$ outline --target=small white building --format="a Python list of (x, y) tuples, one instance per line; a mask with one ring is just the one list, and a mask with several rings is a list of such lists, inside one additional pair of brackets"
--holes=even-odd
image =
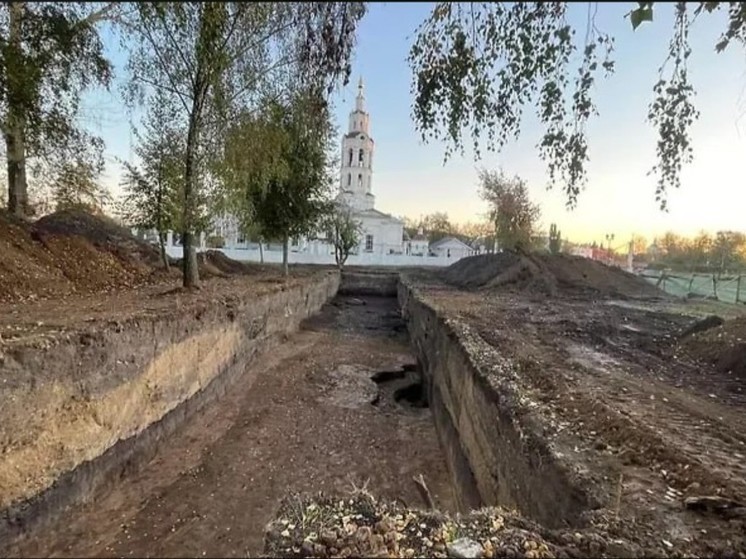
[(410, 238), (405, 234), (405, 253), (414, 256), (427, 256), (429, 253), (429, 242), (427, 238), (423, 233), (423, 230), (420, 228), (415, 236)]
[(456, 260), (478, 253), (473, 248), (454, 237), (446, 237), (429, 245), (430, 254), (435, 256), (451, 258)]

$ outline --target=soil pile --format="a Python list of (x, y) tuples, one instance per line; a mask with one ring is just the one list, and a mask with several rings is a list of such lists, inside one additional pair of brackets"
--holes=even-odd
[(258, 271), (258, 266), (234, 260), (225, 255), (223, 252), (216, 250), (208, 250), (201, 253), (205, 263), (209, 263), (213, 267), (225, 274), (234, 275), (250, 274)]
[(79, 293), (94, 293), (133, 286), (163, 279), (169, 274), (153, 274), (162, 268), (157, 248), (137, 239), (109, 218), (96, 216), (77, 210), (69, 210), (48, 215), (33, 223), (22, 221), (5, 212), (0, 213), (0, 301), (12, 302), (32, 299), (58, 297)]
[(158, 249), (151, 244), (137, 238), (126, 228), (121, 226), (113, 220), (105, 216), (98, 216), (79, 210), (65, 210), (42, 217), (34, 224), (33, 229), (40, 238), (50, 237), (67, 237), (74, 236), (79, 237), (98, 248), (111, 253), (130, 266), (140, 266), (144, 270), (149, 270), (160, 265), (161, 261)]
[(731, 373), (746, 380), (746, 316), (726, 321), (720, 325), (703, 331), (694, 333), (684, 337), (680, 345), (685, 352), (697, 360), (715, 365), (720, 372)]
[(622, 297), (662, 297), (663, 293), (643, 279), (616, 267), (612, 267), (580, 256), (541, 254), (526, 255), (509, 252), (479, 255), (461, 259), (446, 269), (443, 274), (445, 281), (458, 287), (469, 289), (511, 289), (546, 295), (555, 295), (559, 292), (583, 292), (598, 295)]

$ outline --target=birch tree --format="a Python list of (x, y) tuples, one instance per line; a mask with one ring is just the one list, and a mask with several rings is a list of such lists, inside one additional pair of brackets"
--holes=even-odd
[(37, 165), (54, 165), (57, 170), (75, 154), (79, 159), (88, 152), (101, 153), (102, 142), (92, 137), (76, 124), (82, 93), (92, 85), (109, 86), (112, 68), (103, 55), (103, 47), (96, 28), (97, 24), (120, 9), (115, 2), (109, 4), (76, 2), (6, 2), (0, 8), (0, 127), (5, 141), (7, 177), (8, 209), (18, 216), (27, 215), (29, 208), (27, 171), (29, 159)]

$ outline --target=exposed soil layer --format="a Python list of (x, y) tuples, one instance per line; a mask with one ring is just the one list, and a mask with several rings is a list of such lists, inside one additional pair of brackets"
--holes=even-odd
[(339, 276), (319, 269), (308, 277), (293, 277), (267, 286), (224, 280), (221, 291), (210, 281), (200, 293), (175, 291), (148, 302), (142, 292), (113, 300), (81, 321), (81, 314), (92, 311), (83, 304), (73, 305), (77, 312), (66, 314), (58, 309), (50, 325), (40, 320), (38, 310), (50, 311), (50, 301), (14, 305), (21, 315), (2, 314), (15, 334), (0, 341), (0, 377), (3, 389), (0, 411), (0, 540), (48, 520), (70, 504), (89, 498), (96, 487), (127, 471), (193, 412), (219, 395), (253, 359), (258, 350), (271, 350), (278, 340), (297, 328), (301, 320), (320, 309), (337, 290)]
[(2, 552), (25, 556), (254, 556), (261, 552), (265, 525), (271, 520), (280, 499), (289, 491), (343, 491), (363, 486), (388, 499), (401, 499), (409, 506), (423, 505), (412, 477), (423, 474), (439, 508), (452, 509), (454, 499), (429, 410), (394, 401), (393, 394), (398, 382), (410, 382), (409, 378), (389, 379), (376, 383), (371, 377), (380, 371), (404, 370), (405, 375), (417, 375), (395, 299), (375, 297), (339, 297), (286, 342), (269, 352), (236, 383), (236, 389), (186, 422), (160, 449), (152, 462), (99, 492), (91, 503), (70, 509), (57, 524), (14, 543)]
[[(728, 331), (738, 340), (742, 320), (694, 334), (679, 344), (680, 335), (702, 317), (689, 315), (688, 302), (672, 304), (656, 295), (632, 297), (637, 279), (625, 277), (610, 288), (589, 279), (592, 289), (563, 291), (561, 277), (569, 271), (555, 271), (560, 288), (552, 299), (523, 295), (508, 285), (477, 291), (452, 287), (454, 266), (443, 274), (409, 274), (408, 280), (426, 304), (471, 353), (483, 380), (467, 393), (485, 391), (529, 433), (537, 434), (546, 455), (535, 464), (554, 462), (557, 468), (577, 473), (592, 506), (577, 520), (579, 528), (605, 532), (614, 523), (613, 533), (638, 545), (647, 554), (737, 555), (746, 548), (746, 422), (746, 382), (730, 368), (694, 360), (681, 346), (691, 347), (697, 339), (722, 339)], [(528, 516), (552, 515), (552, 509), (530, 506), (542, 496), (526, 491), (525, 499), (512, 502)], [(737, 504), (720, 510), (693, 506), (709, 495)], [(423, 328), (435, 336), (438, 327), (428, 318)], [(475, 265), (471, 258), (458, 262), (464, 271)], [(453, 360), (454, 351), (444, 350), (443, 357)], [(471, 462), (478, 479), (480, 464)], [(475, 277), (482, 272), (465, 273), (465, 277)], [(481, 489), (490, 485), (477, 479)], [(423, 335), (412, 333), (416, 343)], [(477, 282), (487, 286), (489, 278)], [(714, 355), (723, 355), (722, 347)]]

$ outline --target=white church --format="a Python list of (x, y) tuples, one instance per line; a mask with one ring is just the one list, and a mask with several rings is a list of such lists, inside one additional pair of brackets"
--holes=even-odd
[[(347, 262), (351, 265), (419, 265), (438, 266), (449, 265), (460, 258), (477, 253), (471, 247), (454, 238), (447, 239), (454, 246), (445, 250), (429, 251), (425, 237), (418, 236), (410, 240), (405, 233), (403, 221), (376, 209), (374, 195), (372, 191), (374, 141), (370, 134), (370, 116), (365, 107), (364, 85), (360, 78), (354, 109), (349, 116), (348, 131), (341, 139), (341, 162), (337, 200), (350, 209), (353, 219), (361, 224), (360, 242)], [(224, 243), (220, 249), (230, 257), (237, 260), (275, 262), (281, 261), (281, 246), (273, 243), (265, 243), (260, 251), (258, 244), (250, 241), (239, 231), (237, 220), (229, 216), (215, 220), (212, 235), (201, 235), (199, 251), (210, 248), (206, 242), (210, 236), (220, 237)], [(293, 238), (289, 250), (289, 262), (294, 263), (334, 264), (334, 248), (326, 239)], [(173, 241), (175, 237), (169, 233), (167, 247), (169, 255), (180, 257), (181, 245)]]

